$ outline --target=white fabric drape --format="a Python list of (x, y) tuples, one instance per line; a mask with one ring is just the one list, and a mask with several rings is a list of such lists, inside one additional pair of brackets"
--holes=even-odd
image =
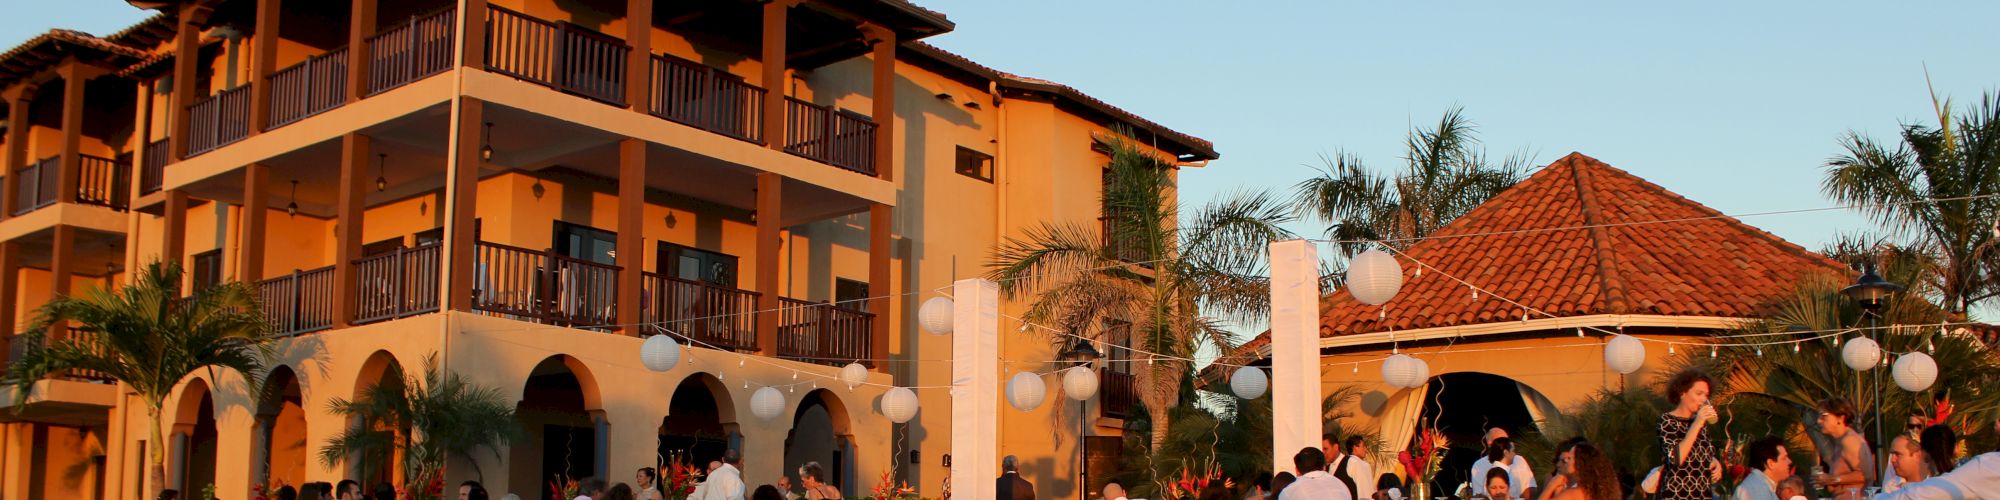
[(1385, 404), (1378, 422), (1378, 427), (1385, 449), (1370, 457), (1369, 461), (1378, 475), (1385, 472), (1391, 472), (1400, 477), (1404, 476), (1403, 468), (1398, 460), (1398, 453), (1408, 450), (1410, 441), (1414, 437), (1428, 392), (1429, 382), (1419, 387), (1393, 394)]
[(1524, 405), (1537, 428), (1545, 428), (1549, 417), (1559, 415), (1559, 411), (1551, 401), (1537, 391), (1522, 383), (1516, 382), (1518, 392)]

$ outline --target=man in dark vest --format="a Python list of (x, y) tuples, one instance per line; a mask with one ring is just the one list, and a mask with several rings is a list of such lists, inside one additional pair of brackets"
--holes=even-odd
[(1350, 497), (1358, 500), (1372, 497), (1375, 492), (1375, 481), (1372, 466), (1367, 460), (1368, 452), (1364, 437), (1358, 435), (1351, 435), (1344, 439), (1342, 448), (1343, 454), (1330, 466), (1330, 471), (1349, 491)]
[(1035, 500), (1034, 485), (1019, 476), (1017, 458), (1011, 454), (1004, 457), (1001, 463), (1003, 474), (996, 480), (996, 498), (1003, 500)]

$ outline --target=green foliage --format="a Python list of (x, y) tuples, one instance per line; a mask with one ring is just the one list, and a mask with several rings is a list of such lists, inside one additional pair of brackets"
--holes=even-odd
[[(319, 456), (322, 463), (333, 467), (351, 454), (358, 454), (365, 463), (381, 463), (400, 451), (405, 456), (404, 484), (422, 485), (441, 480), (446, 461), (450, 456), (468, 457), (484, 448), (499, 458), (499, 447), (515, 437), (514, 407), (497, 389), (470, 384), (455, 373), (440, 373), (435, 354), (426, 358), (421, 378), (397, 372), (399, 378), (370, 386), (355, 400), (336, 398), (329, 403), (329, 410), (349, 418), (354, 424), (322, 445)], [(474, 461), (475, 475), (483, 475)]]
[[(1326, 164), (1319, 175), (1294, 186), (1293, 204), (1301, 214), (1328, 222), (1327, 236), (1344, 241), (1383, 240), (1401, 249), (1439, 229), (1525, 178), (1531, 158), (1524, 154), (1512, 154), (1496, 164), (1487, 158), (1475, 134), (1475, 125), (1456, 107), (1447, 110), (1434, 129), (1413, 129), (1406, 140), (1405, 169), (1392, 177), (1376, 174), (1364, 166), (1360, 157), (1343, 152), (1322, 160)], [(1342, 248), (1350, 254), (1358, 249), (1357, 244), (1344, 243)]]

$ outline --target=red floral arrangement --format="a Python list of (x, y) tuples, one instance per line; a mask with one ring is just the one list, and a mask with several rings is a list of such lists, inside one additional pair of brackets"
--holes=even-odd
[(916, 490), (905, 483), (894, 483), (891, 472), (885, 471), (881, 476), (877, 485), (872, 488), (870, 498), (877, 500), (893, 500), (917, 498)]
[(659, 483), (659, 489), (664, 499), (671, 500), (684, 500), (693, 494), (696, 487), (700, 484), (703, 471), (676, 454), (658, 468), (660, 476)]
[(1208, 464), (1197, 474), (1191, 473), (1191, 469), (1185, 468), (1181, 470), (1179, 479), (1167, 484), (1166, 498), (1190, 498), (1198, 496), (1202, 491), (1212, 484), (1219, 483), (1228, 488), (1234, 488), (1233, 480), (1224, 478), (1220, 470), (1212, 464)]

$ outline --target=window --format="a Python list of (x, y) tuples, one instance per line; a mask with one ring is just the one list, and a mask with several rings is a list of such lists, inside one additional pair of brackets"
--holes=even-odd
[(422, 246), (441, 243), (443, 238), (443, 228), (440, 227), (416, 233), (414, 236), (415, 246), (421, 247)]
[(615, 233), (586, 226), (558, 221), (554, 225), (554, 236), (553, 240), (557, 253), (567, 257), (607, 265), (616, 265), (615, 252), (617, 239)]
[(403, 244), (403, 239), (399, 236), (390, 238), (366, 244), (363, 246), (362, 253), (363, 257), (370, 257), (390, 253), (402, 248)]
[(1130, 374), (1132, 370), (1131, 361), (1133, 357), (1131, 350), (1132, 344), (1132, 326), (1130, 322), (1115, 320), (1104, 320), (1101, 327), (1103, 332), (1099, 338), (1102, 342), (1103, 347), (1099, 349), (1104, 365), (1113, 371)]
[(835, 303), (840, 307), (851, 310), (864, 311), (868, 309), (869, 286), (867, 282), (842, 278), (837, 278), (835, 285)]
[(990, 183), (994, 180), (993, 163), (993, 156), (961, 146), (956, 149), (956, 165), (955, 170), (959, 174)]
[(657, 268), (664, 270), (666, 275), (681, 279), (704, 282), (730, 288), (736, 288), (738, 257), (730, 255), (693, 248), (666, 242), (659, 242)]
[(202, 290), (220, 284), (222, 280), (222, 273), (221, 250), (217, 249), (199, 253), (193, 256), (193, 272), (192, 277), (195, 290)]

